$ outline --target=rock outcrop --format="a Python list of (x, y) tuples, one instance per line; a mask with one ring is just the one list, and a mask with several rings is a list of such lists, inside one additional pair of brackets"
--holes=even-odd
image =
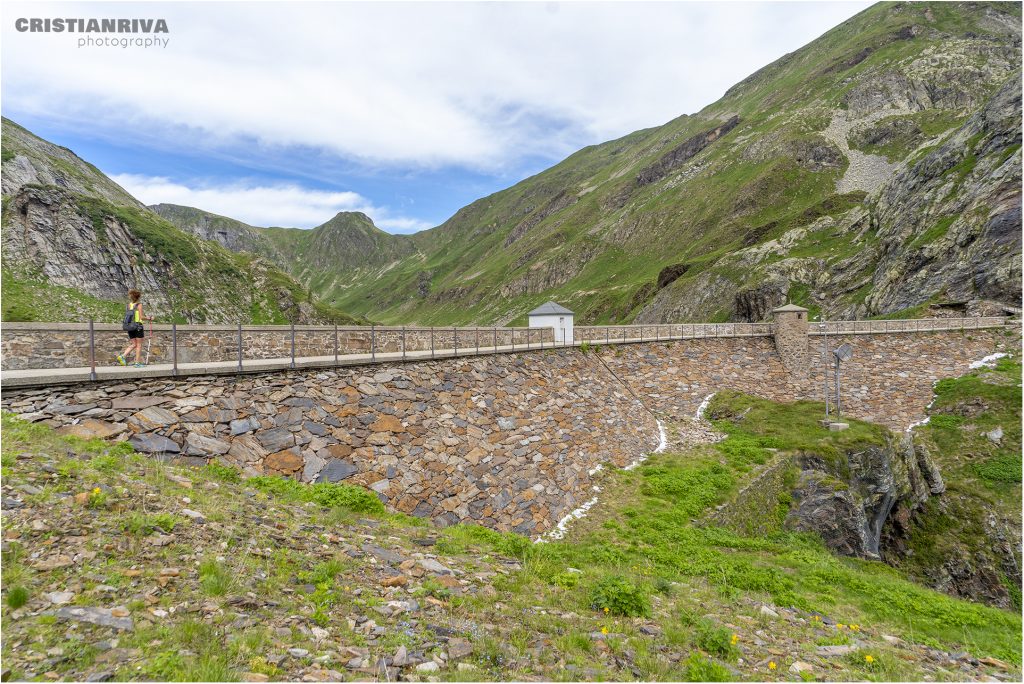
[(884, 445), (870, 445), (860, 449), (836, 455), (807, 452), (797, 455), (795, 460), (800, 470), (798, 483), (793, 491), (794, 504), (786, 519), (786, 526), (796, 531), (817, 532), (833, 552), (844, 555), (878, 559), (882, 532), (894, 508), (913, 512), (931, 496), (945, 491), (945, 484), (925, 449), (914, 445), (911, 436), (907, 435), (899, 439), (889, 437)]
[[(8, 279), (44, 293), (49, 289), (75, 293), (74, 298), (98, 302), (124, 302), (129, 287), (143, 290), (149, 313), (192, 323), (248, 322), (351, 323), (356, 321), (317, 302), (305, 288), (266, 260), (236, 253), (214, 242), (186, 234), (149, 210), (98, 170), (66, 149), (42, 140), (12, 122), (3, 119), (4, 156), (2, 175), (4, 202), (2, 241), (6, 291)], [(76, 312), (43, 302), (37, 302), (29, 320), (74, 321)]]

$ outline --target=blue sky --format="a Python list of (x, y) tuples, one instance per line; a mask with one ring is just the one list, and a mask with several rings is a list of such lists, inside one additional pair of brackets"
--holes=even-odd
[[(4, 3), (2, 18), (2, 113), (44, 138), (73, 149), (147, 203), (168, 202), (194, 205), (257, 225), (314, 227), (342, 210), (361, 210), (390, 232), (411, 232), (440, 224), (461, 207), (549, 167), (577, 149), (700, 110), (754, 70), (803, 45), (869, 5), (863, 2), (493, 3), (32, 3)], [(82, 34), (16, 32), (17, 17), (162, 18), (168, 22), (167, 47), (79, 46)]]

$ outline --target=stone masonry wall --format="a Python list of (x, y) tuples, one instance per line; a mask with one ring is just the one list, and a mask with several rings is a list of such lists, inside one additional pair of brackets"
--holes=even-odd
[(591, 496), (591, 472), (599, 464), (625, 465), (658, 444), (657, 421), (594, 356), (566, 348), (552, 351), (346, 368), (329, 371), (298, 371), (239, 376), (98, 383), (87, 386), (3, 392), (2, 405), (30, 420), (42, 420), (72, 434), (130, 439), (137, 449), (201, 465), (214, 458), (241, 466), (249, 473), (278, 474), (306, 481), (345, 481), (369, 487), (395, 509), (448, 524), (468, 519), (498, 529), (536, 535)]
[[(602, 347), (599, 354), (610, 369), (636, 392), (652, 410), (662, 416), (693, 415), (705, 397), (721, 389), (730, 388), (777, 401), (804, 399), (824, 401), (822, 349), (823, 337), (811, 336), (808, 353), (810, 370), (805, 378), (793, 377), (782, 364), (771, 337), (705, 339)], [(846, 341), (854, 347), (854, 356), (842, 368), (842, 397), (844, 414), (901, 430), (923, 418), (933, 395), (932, 386), (939, 379), (966, 374), (970, 363), (998, 351), (1020, 354), (1020, 333), (999, 329), (982, 330), (828, 336), (829, 350)]]
[[(306, 481), (349, 481), (372, 488), (394, 509), (448, 523), (465, 520), (534, 535), (547, 529), (591, 494), (591, 471), (599, 464), (624, 465), (656, 445), (658, 432), (655, 417), (692, 416), (706, 396), (727, 387), (778, 401), (823, 398), (823, 337), (811, 335), (808, 355), (811, 366), (806, 378), (794, 377), (783, 365), (771, 337), (717, 338), (619, 345), (592, 350), (569, 348), (500, 355), (249, 375), (105, 382), (61, 388), (7, 390), (2, 395), (3, 408), (85, 437), (129, 438), (138, 449), (198, 464), (216, 458), (242, 466), (247, 472), (283, 475)], [(829, 347), (849, 341), (855, 356), (843, 366), (843, 413), (901, 430), (924, 417), (935, 380), (967, 373), (970, 363), (998, 351), (1020, 354), (1020, 332), (1007, 329), (828, 336)]]
[[(468, 349), (482, 347), (515, 345), (530, 346), (553, 345), (554, 336), (551, 328), (409, 328), (379, 327), (338, 328), (339, 354), (370, 353), (371, 345), (379, 353), (409, 351), (426, 351), (432, 349)], [(89, 367), (89, 333), (87, 324), (5, 323), (0, 341), (3, 370)], [(197, 363), (238, 360), (238, 331), (232, 326), (177, 326), (177, 357), (179, 363)], [(242, 329), (243, 359), (288, 358), (291, 353), (291, 329), (287, 326), (247, 326)], [(330, 356), (334, 354), (335, 340), (333, 327), (296, 326), (296, 357)], [(95, 350), (97, 366), (113, 365), (115, 356), (127, 345), (127, 335), (118, 325), (96, 324), (95, 329)], [(172, 344), (171, 325), (157, 325), (147, 332), (151, 364), (172, 363)]]

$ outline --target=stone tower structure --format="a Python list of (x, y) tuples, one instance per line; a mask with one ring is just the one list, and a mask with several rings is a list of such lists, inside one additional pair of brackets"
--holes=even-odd
[(787, 304), (773, 309), (775, 324), (775, 345), (785, 368), (793, 377), (802, 379), (808, 377), (809, 367), (809, 332), (808, 309), (791, 304)]

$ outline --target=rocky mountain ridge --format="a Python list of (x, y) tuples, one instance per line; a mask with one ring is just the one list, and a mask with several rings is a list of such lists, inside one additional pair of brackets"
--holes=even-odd
[(181, 231), (145, 207), (89, 163), (68, 150), (42, 140), (11, 121), (3, 119), (3, 192), (4, 320), (80, 321), (89, 316), (110, 322), (118, 321), (129, 287), (143, 290), (149, 311), (161, 319), (195, 323), (247, 322), (266, 323), (356, 322), (351, 318), (321, 303), (309, 291), (268, 260), (246, 252), (241, 253)]

